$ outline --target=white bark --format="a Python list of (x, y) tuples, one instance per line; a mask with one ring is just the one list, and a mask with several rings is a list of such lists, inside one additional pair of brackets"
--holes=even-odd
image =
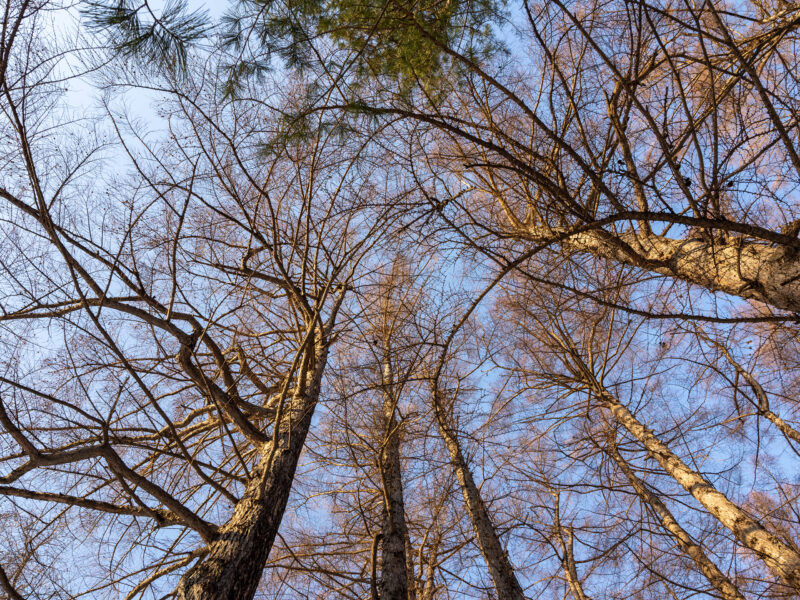
[(670, 535), (681, 549), (697, 566), (712, 586), (717, 589), (724, 600), (744, 600), (743, 596), (729, 578), (723, 574), (707, 555), (702, 547), (694, 541), (678, 522), (668, 508), (657, 495), (648, 489), (646, 485), (634, 472), (615, 446), (611, 445), (608, 450), (609, 454), (619, 467), (641, 499), (648, 505), (658, 517), (663, 527)]

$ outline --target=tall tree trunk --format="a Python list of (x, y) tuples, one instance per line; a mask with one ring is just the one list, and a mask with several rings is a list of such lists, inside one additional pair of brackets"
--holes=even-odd
[(709, 558), (701, 546), (693, 541), (689, 534), (682, 528), (668, 508), (657, 495), (650, 491), (645, 484), (633, 471), (629, 464), (619, 452), (613, 439), (610, 440), (607, 451), (631, 484), (637, 494), (651, 509), (658, 517), (662, 525), (681, 549), (697, 566), (712, 586), (717, 589), (724, 600), (745, 600), (736, 586), (720, 570)]
[(525, 597), (506, 553), (503, 548), (488, 511), (482, 499), (478, 488), (461, 450), (457, 436), (448, 424), (448, 417), (438, 390), (434, 389), (433, 394), (434, 411), (440, 432), (450, 456), (450, 461), (460, 485), (480, 550), (485, 560), (498, 597), (504, 600), (524, 600)]
[(400, 452), (400, 440), (398, 424), (395, 417), (396, 403), (393, 387), (391, 366), (388, 360), (384, 363), (383, 378), (383, 411), (385, 431), (380, 463), (384, 499), (381, 572), (379, 588), (381, 600), (409, 600), (409, 592), (406, 553), (407, 528), (405, 518)]
[(285, 407), (283, 416), (276, 425), (278, 429), (274, 442), (267, 443), (262, 450), (260, 461), (252, 471), (241, 499), (237, 502), (232, 517), (220, 530), (218, 538), (211, 544), (205, 558), (186, 573), (180, 580), (177, 591), (179, 600), (251, 600), (255, 594), (261, 575), (281, 522), (291, 489), (298, 462), (318, 399), (322, 375), (327, 358), (327, 347), (317, 352), (311, 376), (304, 393), (293, 395)]
[[(613, 414), (621, 425), (632, 434), (657, 461), (666, 472), (727, 528), (731, 531), (742, 544), (762, 558), (768, 567), (789, 586), (800, 593), (800, 554), (768, 531), (700, 475), (689, 467), (649, 430), (597, 380), (591, 375), (587, 381), (593, 388), (597, 396)], [(582, 363), (581, 368), (586, 370), (586, 365)]]

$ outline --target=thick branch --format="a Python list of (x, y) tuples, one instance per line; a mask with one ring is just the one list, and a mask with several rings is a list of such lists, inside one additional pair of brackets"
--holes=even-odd
[[(711, 290), (765, 303), (779, 309), (800, 312), (800, 264), (793, 247), (774, 247), (761, 243), (750, 242), (740, 237), (729, 237), (725, 240), (715, 239), (711, 241), (699, 238), (675, 239), (660, 236), (631, 233), (616, 235), (600, 229), (576, 234), (559, 241), (563, 248), (576, 252), (582, 252), (680, 279)], [(540, 242), (562, 237), (551, 229), (529, 228), (524, 237)]]

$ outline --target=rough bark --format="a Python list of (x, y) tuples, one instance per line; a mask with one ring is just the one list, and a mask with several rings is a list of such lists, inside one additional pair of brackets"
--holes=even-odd
[[(630, 233), (618, 235), (598, 230), (573, 235), (560, 242), (563, 247), (572, 251), (589, 253), (599, 257), (649, 270), (661, 274), (677, 278), (713, 291), (718, 291), (750, 300), (756, 300), (784, 310), (800, 311), (800, 264), (794, 248), (774, 247), (767, 244), (745, 241), (742, 237), (708, 240), (702, 238), (674, 239), (653, 234)], [(525, 236), (536, 241), (552, 240), (554, 232), (531, 229), (525, 232)]]
[(678, 522), (668, 508), (657, 495), (650, 491), (645, 484), (633, 471), (628, 463), (621, 455), (612, 441), (609, 445), (608, 452), (630, 483), (639, 497), (648, 505), (657, 516), (663, 527), (670, 535), (683, 552), (693, 561), (712, 586), (720, 593), (721, 597), (727, 600), (745, 600), (736, 587), (709, 558), (702, 547), (694, 541)]
[(603, 387), (596, 382), (592, 382), (594, 389), (599, 398), (613, 414), (619, 423), (635, 437), (670, 476), (688, 492), (724, 526), (729, 529), (742, 544), (760, 557), (772, 571), (790, 587), (800, 593), (800, 554), (768, 531), (729, 499), (698, 473), (689, 467), (649, 430), (623, 405)]
[(231, 519), (220, 529), (218, 539), (210, 544), (208, 555), (181, 578), (177, 591), (179, 600), (250, 600), (254, 596), (266, 561), (280, 525), (290, 493), (295, 472), (319, 395), (321, 379), (327, 356), (326, 349), (317, 354), (311, 380), (303, 393), (294, 395), (287, 404), (274, 441), (264, 445), (259, 463), (250, 474), (244, 493), (236, 505)]
[(381, 454), (380, 466), (383, 485), (384, 503), (382, 538), (381, 573), (379, 587), (381, 600), (408, 600), (409, 592), (406, 553), (407, 528), (405, 518), (402, 477), (400, 455), (400, 439), (397, 421), (395, 417), (396, 400), (392, 392), (392, 374), (388, 361), (384, 364), (383, 399), (383, 412), (385, 427), (384, 443)]
[(524, 600), (523, 590), (517, 579), (512, 566), (499, 538), (487, 508), (482, 499), (478, 488), (461, 450), (457, 436), (450, 426), (439, 393), (434, 390), (434, 412), (440, 432), (450, 456), (450, 461), (460, 485), (480, 550), (485, 560), (498, 597), (507, 600)]

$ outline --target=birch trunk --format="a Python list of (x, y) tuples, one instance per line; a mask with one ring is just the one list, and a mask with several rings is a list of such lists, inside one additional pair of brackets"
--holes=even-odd
[(504, 600), (524, 600), (525, 597), (506, 553), (503, 548), (488, 511), (482, 499), (478, 488), (461, 450), (457, 436), (450, 427), (438, 392), (434, 391), (434, 411), (440, 431), (450, 456), (450, 461), (460, 485), (480, 550), (485, 560), (498, 597)]
[(794, 590), (800, 592), (800, 554), (774, 536), (673, 453), (668, 446), (656, 437), (653, 432), (644, 427), (633, 414), (603, 387), (595, 382), (593, 386), (599, 398), (614, 415), (619, 423), (632, 434), (659, 463), (666, 472), (727, 528), (728, 528), (743, 545), (758, 555), (775, 574)]
[(186, 573), (179, 582), (177, 596), (179, 600), (251, 600), (255, 594), (261, 575), (281, 522), (292, 486), (294, 475), (319, 395), (322, 374), (327, 358), (327, 349), (317, 353), (312, 375), (304, 393), (295, 395), (288, 402), (282, 419), (276, 424), (278, 428), (274, 449), (271, 441), (261, 450), (261, 460), (251, 473), (243, 495), (236, 505), (232, 517), (220, 530), (218, 538), (211, 544), (205, 558)]

